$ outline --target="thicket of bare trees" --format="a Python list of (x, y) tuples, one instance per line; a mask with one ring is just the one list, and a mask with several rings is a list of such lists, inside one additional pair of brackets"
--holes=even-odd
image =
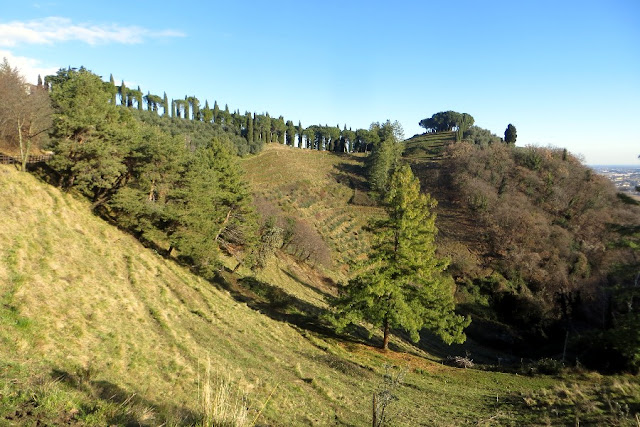
[(22, 171), (26, 170), (26, 166), (29, 156), (35, 148), (39, 148), (51, 125), (51, 105), (48, 92), (41, 86), (36, 86), (28, 84), (16, 68), (12, 68), (5, 58), (0, 66), (0, 142), (12, 152), (18, 152), (20, 157)]

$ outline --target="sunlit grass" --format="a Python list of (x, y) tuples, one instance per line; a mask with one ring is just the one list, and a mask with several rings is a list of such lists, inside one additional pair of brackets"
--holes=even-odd
[[(244, 420), (261, 425), (370, 425), (371, 396), (381, 382), (388, 364), (408, 371), (393, 408), (393, 425), (536, 424), (570, 418), (554, 418), (554, 409), (568, 403), (581, 408), (591, 402), (597, 408), (588, 419), (627, 423), (638, 409), (637, 379), (617, 376), (616, 382), (590, 376), (536, 377), (453, 368), (439, 364), (437, 358), (395, 336), (391, 346), (397, 351), (385, 353), (369, 346), (365, 336), (354, 335), (351, 341), (292, 323), (286, 315), (306, 318), (325, 309), (336, 288), (323, 273), (287, 255), (273, 260), (255, 277), (243, 266), (236, 277), (227, 273), (224, 280), (239, 282), (249, 277), (258, 281), (253, 296), (261, 302), (276, 297), (282, 304), (282, 313), (273, 313), (268, 306), (252, 310), (250, 299), (235, 299), (229, 287), (238, 283), (208, 282), (192, 275), (187, 269), (143, 247), (136, 240), (91, 215), (89, 205), (10, 168), (0, 166), (0, 211), (3, 215), (0, 230), (0, 398), (0, 423), (36, 425), (37, 420), (50, 425), (78, 424), (83, 425), (207, 425), (215, 407), (229, 408), (229, 415), (245, 411)], [(335, 238), (337, 248), (360, 241), (364, 210), (374, 214), (375, 208), (348, 208), (329, 216), (328, 209), (348, 199), (348, 193), (337, 189), (314, 203), (324, 208), (300, 214), (326, 219), (327, 234)], [(339, 155), (301, 153), (302, 165), (317, 164), (327, 178)], [(302, 197), (290, 184), (283, 170), (281, 194), (295, 201)], [(556, 396), (540, 407), (541, 395)], [(208, 392), (204, 394), (204, 378), (209, 378)]]

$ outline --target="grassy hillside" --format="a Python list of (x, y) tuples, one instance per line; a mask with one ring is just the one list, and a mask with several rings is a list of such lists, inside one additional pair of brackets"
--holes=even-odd
[(370, 233), (365, 228), (373, 217), (379, 216), (382, 212), (369, 197), (367, 187), (363, 179), (363, 167), (364, 157), (348, 155), (339, 155), (311, 150), (301, 150), (277, 144), (268, 144), (262, 153), (257, 156), (242, 160), (248, 179), (258, 200), (259, 209), (263, 214), (293, 218), (309, 226), (319, 234), (326, 245), (325, 254), (319, 253), (317, 267), (324, 267), (325, 272), (334, 279), (343, 278), (347, 271), (349, 262), (362, 258), (369, 248)]
[[(630, 423), (637, 408), (639, 386), (628, 378), (581, 374), (558, 378), (541, 375), (526, 376), (449, 367), (432, 361), (433, 357), (396, 338), (392, 346), (398, 352), (382, 353), (358, 342), (325, 335), (296, 320), (325, 305), (322, 275), (284, 255), (255, 277), (241, 270), (238, 276), (225, 272), (215, 284), (201, 280), (184, 268), (142, 247), (137, 241), (90, 214), (89, 205), (4, 165), (0, 170), (0, 299), (0, 424), (145, 425), (180, 425), (242, 418), (261, 425), (369, 425), (371, 394), (382, 386), (386, 365), (394, 375), (404, 373), (403, 381), (393, 392), (400, 399), (389, 407), (393, 425), (532, 424), (590, 422)], [(275, 148), (251, 160), (268, 165), (269, 156), (287, 151)], [(326, 165), (343, 162), (323, 153), (299, 153), (314, 156), (313, 164), (325, 156)], [(217, 413), (224, 409), (236, 415), (225, 417)], [(326, 196), (316, 203), (331, 203)], [(310, 193), (320, 189), (309, 183)], [(326, 168), (326, 184), (332, 170)]]

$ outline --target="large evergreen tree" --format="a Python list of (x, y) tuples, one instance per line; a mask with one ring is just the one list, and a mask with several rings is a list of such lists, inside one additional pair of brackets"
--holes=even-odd
[(230, 250), (232, 245), (250, 246), (255, 237), (255, 221), (250, 194), (235, 156), (231, 152), (230, 142), (215, 137), (209, 146), (200, 148), (194, 153), (185, 173), (180, 189), (174, 192), (171, 203), (175, 212), (171, 215), (176, 219), (175, 231), (171, 237), (172, 245), (177, 248), (180, 254), (190, 260), (195, 268), (206, 277), (210, 277), (219, 267), (218, 255), (221, 248)]
[(510, 144), (515, 144), (517, 137), (517, 132), (515, 127), (511, 124), (509, 124), (506, 129), (505, 131), (504, 138), (505, 143)]
[(389, 218), (377, 225), (377, 239), (361, 274), (350, 281), (334, 304), (336, 310), (335, 323), (340, 331), (350, 324), (364, 320), (383, 330), (383, 348), (388, 349), (389, 335), (393, 327), (403, 329), (409, 333), (413, 341), (418, 341), (420, 329), (426, 328), (437, 334), (447, 343), (462, 343), (465, 339), (464, 329), (471, 321), (454, 313), (453, 280), (443, 273), (449, 262), (436, 256), (435, 236), (437, 232), (433, 210), (437, 202), (428, 195), (421, 193), (418, 179), (413, 174), (409, 166), (403, 166), (393, 174), (385, 203)]
[(127, 185), (119, 189), (109, 201), (109, 214), (119, 226), (127, 229), (143, 242), (156, 244), (165, 242), (177, 223), (168, 202), (179, 183), (184, 172), (187, 155), (182, 138), (163, 132), (157, 127), (143, 124), (139, 141), (132, 149), (133, 154), (127, 163), (127, 173), (129, 177)]
[(131, 117), (131, 113), (110, 103), (111, 95), (99, 77), (82, 67), (78, 70), (61, 70), (54, 76), (49, 76), (52, 86), (51, 96), (55, 112), (51, 134), (52, 140), (52, 150), (56, 154), (48, 164), (59, 173), (61, 185), (66, 188), (75, 187), (91, 199), (95, 208), (106, 202), (108, 197), (126, 182), (127, 178), (125, 160), (139, 135), (136, 123)]

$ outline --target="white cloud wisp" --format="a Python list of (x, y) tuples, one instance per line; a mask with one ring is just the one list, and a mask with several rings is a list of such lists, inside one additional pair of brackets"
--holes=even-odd
[(173, 37), (182, 37), (186, 35), (178, 31), (170, 30), (155, 31), (136, 26), (121, 26), (117, 24), (101, 25), (83, 24), (74, 24), (70, 19), (61, 17), (47, 17), (47, 18), (32, 20), (23, 22), (19, 21), (14, 21), (7, 23), (0, 23), (0, 46), (11, 47), (21, 44), (52, 44), (56, 42), (73, 41), (81, 41), (91, 45), (114, 43), (127, 44), (138, 44), (150, 38)]
[(6, 58), (11, 67), (17, 68), (22, 76), (26, 79), (27, 82), (34, 84), (37, 82), (37, 76), (39, 75), (43, 78), (48, 75), (54, 74), (58, 71), (59, 67), (45, 66), (39, 60), (21, 56), (17, 56), (7, 50), (0, 49), (0, 61), (4, 58)]

